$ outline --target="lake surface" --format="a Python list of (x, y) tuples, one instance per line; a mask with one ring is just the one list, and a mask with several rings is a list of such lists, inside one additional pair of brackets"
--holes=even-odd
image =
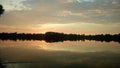
[(7, 40), (9, 41), (0, 41), (0, 57), (1, 65), (5, 67), (2, 68), (120, 68), (120, 43), (114, 42), (106, 42), (88, 41), (69, 41), (59, 42), (51, 43), (47, 43), (44, 41), (13, 41)]

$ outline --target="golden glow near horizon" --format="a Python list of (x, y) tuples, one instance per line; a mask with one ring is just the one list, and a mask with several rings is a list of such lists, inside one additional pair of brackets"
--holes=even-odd
[(35, 33), (44, 33), (48, 31), (62, 32), (66, 33), (70, 33), (89, 34), (94, 34), (109, 33), (113, 34), (116, 33), (120, 33), (120, 18), (120, 0), (0, 0), (0, 4), (2, 4), (5, 10), (6, 10), (2, 16), (0, 18), (0, 32), (16, 32)]

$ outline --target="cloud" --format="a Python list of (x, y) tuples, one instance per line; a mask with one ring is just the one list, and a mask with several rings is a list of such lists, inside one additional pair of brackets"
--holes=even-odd
[[(71, 13), (69, 17), (71, 16), (71, 18), (74, 18), (75, 18), (75, 19), (74, 21), (77, 22), (81, 21), (81, 18), (82, 19), (86, 19), (85, 20), (82, 20), (83, 21), (85, 22), (87, 21), (84, 21), (86, 20), (90, 22), (97, 23), (114, 23), (112, 22), (117, 23), (120, 21), (118, 18), (120, 18), (120, 12), (119, 14), (120, 10), (120, 5), (118, 4), (113, 4), (114, 1), (116, 1), (116, 3), (120, 3), (119, 0), (118, 1), (116, 0), (103, 0), (97, 1), (99, 0), (94, 0), (94, 2), (82, 2), (80, 3), (76, 2), (70, 3), (65, 6), (65, 10), (69, 11), (73, 14), (77, 14), (78, 14), (78, 15), (76, 15), (76, 18), (75, 17), (75, 15), (71, 15)], [(79, 14), (79, 13), (82, 13), (83, 17), (80, 16), (78, 17)], [(86, 18), (84, 16), (88, 16)], [(77, 18), (79, 19), (78, 21)]]
[[(68, 24), (74, 23), (80, 25), (82, 23), (87, 23), (92, 24), (90, 23), (101, 24), (116, 24), (116, 25), (120, 24), (120, 0), (19, 0), (9, 1), (1, 0), (0, 2), (4, 4), (3, 5), (7, 11), (4, 13), (0, 19), (0, 25), (11, 27), (26, 28), (39, 28), (43, 25), (50, 24)], [(117, 31), (119, 31), (118, 29)]]
[[(28, 24), (26, 23), (31, 24), (41, 23), (42, 24), (52, 22), (52, 23), (56, 22), (61, 23), (76, 23), (81, 22), (94, 23), (98, 23), (102, 24), (107, 23), (119, 23), (120, 19), (119, 20), (120, 16), (120, 4), (119, 6), (120, 1), (118, 0), (20, 0), (22, 1), (10, 2), (13, 3), (20, 3), (19, 8), (22, 4), (25, 7), (29, 8), (29, 10), (13, 11), (11, 11), (7, 12), (4, 19), (5, 19), (10, 22), (14, 24), (14, 23), (21, 24), (22, 22)], [(11, 18), (11, 16), (13, 17), (15, 18)], [(12, 7), (11, 10), (13, 9)], [(3, 21), (4, 22), (5, 20)]]
[(7, 11), (22, 10), (26, 10), (31, 9), (29, 8), (25, 6), (24, 6), (22, 2), (27, 0), (0, 0), (0, 4), (4, 5), (4, 7), (6, 10)]
[[(94, 0), (81, 0), (81, 2), (78, 2), (78, 0), (77, 1), (73, 0), (64, 0), (66, 1), (61, 0), (61, 2), (58, 0), (52, 0), (52, 2), (48, 2), (47, 1), (47, 0), (46, 1), (47, 4), (49, 3), (50, 4), (46, 7), (49, 8), (51, 8), (48, 10), (44, 10), (49, 12), (45, 12), (48, 13), (50, 12), (52, 15), (54, 14), (54, 16), (58, 22), (70, 23), (73, 22), (71, 23), (80, 22), (95, 23), (119, 23), (120, 20), (118, 19), (120, 16), (120, 12), (119, 14), (120, 10), (120, 5), (117, 3), (120, 3), (120, 1), (118, 0), (100, 0), (102, 1)], [(52, 10), (53, 13), (51, 13), (50, 11), (52, 8), (53, 12)], [(46, 6), (46, 4), (44, 5), (42, 6)], [(115, 4), (112, 3), (115, 2)], [(54, 5), (52, 4), (55, 3)]]

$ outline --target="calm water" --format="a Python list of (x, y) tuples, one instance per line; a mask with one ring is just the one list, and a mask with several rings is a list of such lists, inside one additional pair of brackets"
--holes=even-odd
[(0, 55), (1, 65), (4, 65), (5, 68), (109, 68), (107, 67), (114, 68), (120, 68), (120, 43), (112, 42), (107, 43), (105, 42), (87, 41), (72, 41), (74, 42), (69, 41), (61, 42), (51, 43), (47, 43), (43, 41), (0, 41)]

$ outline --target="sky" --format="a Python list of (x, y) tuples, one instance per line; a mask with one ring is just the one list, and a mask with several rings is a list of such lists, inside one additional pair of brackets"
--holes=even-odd
[(68, 33), (87, 34), (104, 34), (108, 33), (113, 34), (120, 33), (120, 0), (0, 0), (0, 4), (2, 4), (5, 10), (4, 14), (0, 17), (0, 32), (15, 32), (22, 33), (20, 32), (29, 33), (44, 33), (49, 31), (60, 32)]

